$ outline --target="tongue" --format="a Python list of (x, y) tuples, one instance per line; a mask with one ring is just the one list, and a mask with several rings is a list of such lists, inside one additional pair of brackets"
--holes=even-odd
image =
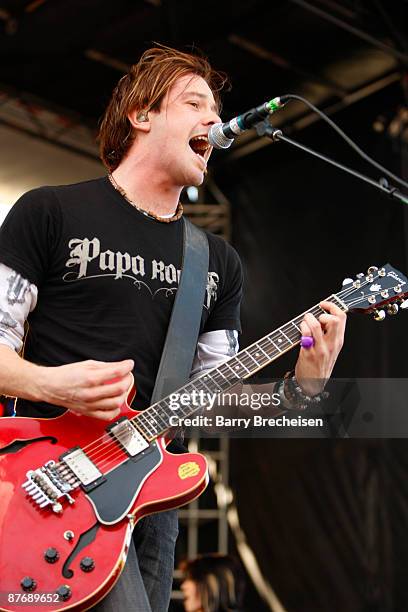
[(203, 157), (207, 148), (204, 144), (204, 146), (198, 142), (194, 142), (193, 140), (192, 144), (190, 141), (190, 146), (195, 153), (201, 155)]

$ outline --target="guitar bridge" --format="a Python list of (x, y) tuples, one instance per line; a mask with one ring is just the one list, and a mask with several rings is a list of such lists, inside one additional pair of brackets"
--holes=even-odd
[(80, 485), (79, 479), (69, 470), (63, 464), (58, 464), (54, 461), (49, 461), (43, 467), (27, 472), (27, 480), (22, 485), (29, 497), (41, 508), (51, 505), (52, 510), (56, 513), (61, 513), (63, 508), (60, 502), (64, 497), (72, 505), (74, 500), (69, 493)]

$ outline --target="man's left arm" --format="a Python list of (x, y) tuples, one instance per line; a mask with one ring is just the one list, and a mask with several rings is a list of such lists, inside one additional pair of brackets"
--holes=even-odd
[[(301, 347), (295, 369), (295, 378), (302, 392), (308, 397), (313, 398), (322, 392), (327, 381), (330, 377), (334, 366), (343, 344), (346, 320), (346, 314), (334, 304), (322, 301), (320, 305), (326, 312), (318, 318), (308, 313), (300, 325), (302, 335), (313, 337), (314, 345), (310, 348)], [(200, 334), (191, 375), (191, 379), (205, 371), (219, 366), (228, 359), (237, 354), (239, 347), (237, 330), (219, 330)], [(273, 394), (279, 390), (280, 383), (266, 383), (253, 385), (241, 383), (239, 392), (250, 395), (261, 392)], [(281, 409), (298, 408), (298, 401), (291, 402), (281, 391), (282, 402)]]

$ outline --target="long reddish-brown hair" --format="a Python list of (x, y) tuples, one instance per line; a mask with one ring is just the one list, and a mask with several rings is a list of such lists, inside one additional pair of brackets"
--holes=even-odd
[(183, 52), (163, 45), (159, 45), (145, 51), (137, 64), (133, 65), (128, 73), (121, 78), (113, 92), (112, 97), (101, 121), (98, 138), (100, 143), (100, 155), (104, 164), (110, 172), (116, 169), (130, 148), (135, 138), (134, 130), (128, 118), (128, 114), (132, 111), (158, 111), (165, 95), (178, 79), (188, 74), (194, 74), (201, 77), (206, 81), (213, 93), (216, 103), (220, 108), (220, 92), (227, 81), (226, 75), (212, 69), (207, 59), (201, 55)]

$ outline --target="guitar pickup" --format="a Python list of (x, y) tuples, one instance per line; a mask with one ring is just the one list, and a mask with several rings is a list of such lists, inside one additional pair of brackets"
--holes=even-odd
[(122, 417), (117, 422), (112, 425), (108, 426), (106, 430), (112, 437), (126, 452), (130, 457), (134, 457), (149, 447), (149, 444), (139, 431), (136, 428), (126, 417)]
[(74, 447), (61, 455), (60, 460), (65, 463), (79, 480), (86, 493), (91, 490), (106, 480), (103, 475), (83, 450), (79, 447)]

